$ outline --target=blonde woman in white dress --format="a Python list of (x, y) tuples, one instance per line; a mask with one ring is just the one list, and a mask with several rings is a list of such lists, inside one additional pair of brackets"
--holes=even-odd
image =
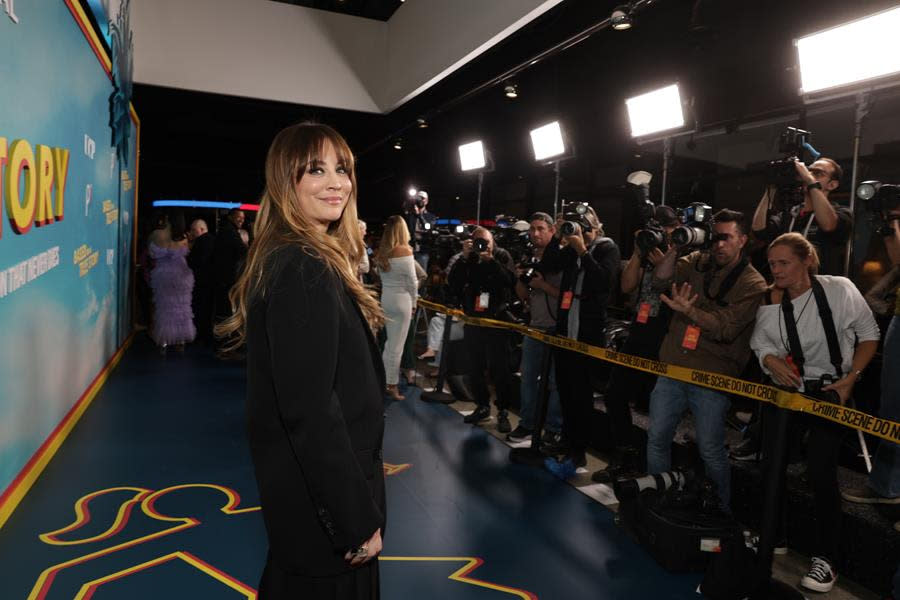
[(403, 396), (399, 393), (397, 385), (399, 380), (401, 358), (409, 326), (416, 307), (418, 297), (416, 272), (408, 228), (402, 217), (396, 215), (388, 217), (374, 261), (379, 273), (382, 285), (381, 303), (385, 314), (387, 339), (382, 355), (385, 371), (388, 397), (395, 400), (402, 400)]

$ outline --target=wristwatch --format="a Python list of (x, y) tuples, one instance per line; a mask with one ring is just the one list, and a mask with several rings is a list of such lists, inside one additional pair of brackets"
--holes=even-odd
[(823, 188), (822, 184), (818, 181), (814, 181), (816, 182), (811, 183), (806, 186), (806, 190), (809, 191), (813, 189), (817, 189), (822, 190)]
[(861, 370), (856, 370), (851, 373), (856, 376), (856, 380), (857, 382), (862, 378), (863, 372), (863, 370), (859, 369)]

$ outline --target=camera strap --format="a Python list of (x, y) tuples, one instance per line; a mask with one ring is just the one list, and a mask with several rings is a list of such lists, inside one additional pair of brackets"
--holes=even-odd
[(812, 288), (816, 301), (825, 332), (827, 344), (829, 351), (830, 361), (835, 369), (836, 377), (842, 378), (842, 357), (832, 313), (826, 297), (824, 289), (817, 277), (812, 276)]
[[(838, 378), (842, 377), (842, 357), (831, 310), (821, 283), (814, 275), (811, 279), (812, 289), (823, 326), (829, 351), (829, 359)], [(793, 304), (786, 291), (782, 296), (781, 307), (784, 317), (792, 360), (802, 378), (804, 374), (804, 366), (805, 362), (794, 316)]]
[(781, 308), (786, 326), (791, 363), (795, 366), (801, 378), (804, 376), (804, 367), (805, 359), (799, 337), (794, 315), (793, 304), (786, 290), (782, 293)]
[[(708, 269), (704, 274), (704, 293), (707, 299), (714, 301), (719, 307), (725, 307), (729, 304), (723, 300), (724, 298), (735, 284), (749, 263), (747, 258), (743, 257), (739, 263), (724, 277), (719, 286), (719, 289), (715, 296), (711, 296), (710, 289), (715, 269)], [(698, 257), (698, 265), (700, 259)]]

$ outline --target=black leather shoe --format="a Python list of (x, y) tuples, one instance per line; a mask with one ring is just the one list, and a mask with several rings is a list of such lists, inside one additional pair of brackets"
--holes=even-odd
[(506, 410), (500, 410), (497, 416), (497, 428), (498, 432), (503, 433), (509, 433), (511, 430), (511, 425), (509, 420), (508, 415)]
[(473, 424), (486, 421), (490, 419), (490, 408), (487, 406), (479, 406), (470, 414), (464, 417), (464, 422), (468, 424)]

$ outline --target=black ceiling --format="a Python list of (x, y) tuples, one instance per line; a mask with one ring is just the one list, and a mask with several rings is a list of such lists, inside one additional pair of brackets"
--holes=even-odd
[(301, 6), (372, 19), (383, 21), (388, 21), (395, 11), (403, 4), (403, 0), (271, 0), (274, 1)]
[[(134, 104), (142, 120), (141, 200), (168, 197), (251, 201), (262, 192), (264, 153), (275, 132), (288, 124), (310, 118), (329, 123), (343, 133), (359, 157), (360, 213), (375, 222), (397, 210), (406, 188), (413, 183), (428, 190), (439, 215), (474, 217), (475, 178), (458, 172), (456, 145), (481, 137), (491, 149), (496, 169), (485, 177), (483, 214), (512, 213), (521, 216), (552, 201), (553, 177), (551, 168), (534, 163), (527, 131), (551, 119), (561, 119), (577, 155), (562, 165), (561, 196), (596, 203), (614, 235), (627, 228), (620, 198), (624, 177), (631, 170), (642, 167), (655, 175), (652, 194), (659, 194), (661, 143), (639, 147), (628, 135), (623, 99), (677, 80), (691, 99), (700, 129), (722, 124), (730, 132), (746, 121), (802, 109), (792, 39), (896, 4), (888, 0), (823, 0), (813, 3), (768, 0), (740, 3), (705, 0), (659, 0), (640, 14), (632, 31), (601, 31), (558, 55), (542, 60), (515, 77), (521, 97), (510, 102), (499, 85), (456, 103), (472, 89), (607, 17), (617, 0), (566, 0), (513, 36), (388, 115), (376, 115), (135, 85)], [(760, 186), (759, 173), (700, 158), (683, 139), (677, 143), (669, 181), (670, 200), (678, 204), (694, 198), (751, 210)], [(750, 140), (737, 134), (698, 141), (705, 148), (753, 143), (761, 148), (759, 160), (776, 155), (777, 126)], [(814, 140), (852, 138), (852, 110), (842, 117), (841, 130), (819, 131)], [(824, 151), (847, 160), (850, 152), (826, 147)], [(392, 150), (390, 140), (403, 137), (403, 151)], [(425, 114), (429, 128), (415, 128), (415, 120)]]

